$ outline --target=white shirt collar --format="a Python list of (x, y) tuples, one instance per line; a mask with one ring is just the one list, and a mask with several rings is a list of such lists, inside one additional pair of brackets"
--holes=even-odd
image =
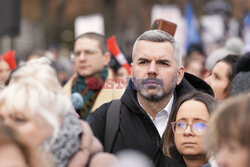
[[(147, 113), (149, 117), (150, 117), (158, 131), (159, 135), (162, 137), (163, 134), (167, 125), (169, 116), (170, 116), (173, 104), (174, 99), (174, 95), (173, 95), (170, 100), (169, 102), (162, 111), (159, 112), (156, 117), (154, 121), (153, 118)], [(143, 107), (139, 99), (139, 95), (137, 93), (137, 98), (138, 102), (143, 109)]]

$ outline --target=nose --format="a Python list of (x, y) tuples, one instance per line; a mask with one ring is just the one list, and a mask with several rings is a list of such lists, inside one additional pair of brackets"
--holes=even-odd
[(85, 56), (84, 52), (81, 52), (80, 56), (79, 54), (79, 60), (82, 61), (86, 60), (86, 54)]
[(193, 134), (191, 128), (190, 124), (189, 126), (188, 124), (187, 127), (184, 131), (184, 135), (188, 135)]
[(157, 70), (156, 63), (153, 59), (153, 61), (151, 61), (148, 71), (148, 75), (157, 75)]
[(204, 79), (206, 83), (207, 82), (210, 86), (211, 84), (211, 76), (209, 76)]
[(227, 164), (226, 159), (227, 161), (226, 153), (225, 155), (225, 151), (222, 147), (220, 150), (216, 155), (215, 159), (217, 164), (221, 167), (225, 167)]

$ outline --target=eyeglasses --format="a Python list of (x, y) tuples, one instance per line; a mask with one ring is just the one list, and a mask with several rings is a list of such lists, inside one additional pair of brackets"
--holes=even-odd
[(73, 58), (77, 58), (81, 56), (82, 54), (86, 57), (90, 57), (96, 54), (98, 52), (94, 50), (85, 50), (83, 51), (72, 51), (71, 54), (72, 59)]
[(200, 135), (204, 134), (205, 131), (207, 126), (208, 126), (208, 124), (201, 122), (196, 122), (192, 124), (189, 124), (185, 122), (181, 121), (171, 122), (173, 132), (176, 134), (183, 134), (189, 125), (191, 127), (191, 131), (196, 135)]

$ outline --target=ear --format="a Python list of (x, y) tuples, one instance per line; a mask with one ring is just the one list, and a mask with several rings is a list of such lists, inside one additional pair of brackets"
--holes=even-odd
[(133, 70), (134, 66), (133, 61), (130, 65), (131, 72), (130, 76), (134, 75), (133, 74)]
[(179, 68), (178, 66), (177, 77), (177, 84), (178, 86), (181, 82), (184, 76), (184, 68), (185, 67), (181, 66)]
[(111, 57), (111, 56), (110, 52), (105, 52), (104, 55), (104, 64), (107, 65), (109, 64)]

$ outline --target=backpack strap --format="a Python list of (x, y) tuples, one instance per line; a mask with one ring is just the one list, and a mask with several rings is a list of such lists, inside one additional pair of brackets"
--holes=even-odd
[(115, 138), (119, 128), (120, 120), (120, 113), (121, 105), (122, 103), (120, 99), (117, 99), (112, 101), (110, 107), (108, 109), (106, 117), (105, 137), (104, 140), (104, 151), (107, 152), (111, 152)]

